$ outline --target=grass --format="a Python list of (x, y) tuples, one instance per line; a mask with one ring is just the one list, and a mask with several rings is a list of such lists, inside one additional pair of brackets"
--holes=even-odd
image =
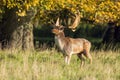
[(55, 49), (47, 49), (43, 51), (25, 52), (20, 51), (20, 52), (2, 51), (0, 51), (0, 80), (120, 80), (120, 55), (118, 50), (118, 52), (108, 51), (98, 51), (100, 52), (95, 51), (91, 51), (91, 53), (93, 57), (93, 63), (91, 64), (90, 65), (88, 60), (86, 60), (86, 63), (83, 68), (80, 68), (80, 60), (76, 57), (78, 56), (73, 55), (72, 58), (70, 65), (66, 65), (64, 62), (64, 60), (61, 53), (56, 51)]

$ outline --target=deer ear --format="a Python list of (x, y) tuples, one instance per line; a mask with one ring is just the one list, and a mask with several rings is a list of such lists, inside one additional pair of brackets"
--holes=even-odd
[(58, 17), (55, 25), (58, 26), (59, 26), (59, 17)]

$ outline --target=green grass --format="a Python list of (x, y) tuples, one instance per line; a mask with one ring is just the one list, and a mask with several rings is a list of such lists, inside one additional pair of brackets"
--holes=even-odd
[(43, 51), (27, 52), (25, 53), (21, 51), (20, 52), (4, 51), (0, 51), (0, 80), (120, 80), (120, 56), (119, 52), (114, 52), (110, 51), (104, 52), (106, 51), (102, 51), (96, 52), (98, 51), (92, 51), (91, 53), (93, 57), (93, 62), (91, 65), (87, 59), (85, 64), (81, 69), (80, 66), (80, 60), (76, 57), (78, 56), (73, 55), (71, 61), (70, 65), (66, 65), (64, 62), (64, 60), (61, 53), (56, 51), (55, 49), (47, 49)]

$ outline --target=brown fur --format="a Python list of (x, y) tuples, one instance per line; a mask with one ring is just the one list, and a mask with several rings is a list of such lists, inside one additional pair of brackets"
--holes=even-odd
[(52, 29), (52, 31), (55, 35), (55, 43), (59, 48), (62, 52), (65, 58), (65, 61), (68, 65), (70, 62), (70, 61), (72, 54), (77, 54), (77, 55), (81, 60), (81, 66), (83, 66), (84, 62), (83, 63), (84, 60), (83, 55), (88, 58), (90, 59), (90, 63), (92, 63), (92, 58), (90, 53), (88, 52), (90, 52), (91, 44), (88, 40), (82, 38), (78, 38), (74, 39), (76, 38), (65, 37), (63, 30), (63, 29), (60, 28), (62, 27), (54, 27), (56, 28)]
[[(52, 30), (52, 33), (56, 34), (55, 35), (55, 43), (59, 48), (63, 54), (65, 58), (65, 61), (68, 65), (70, 62), (70, 61), (72, 54), (78, 54), (76, 55), (80, 58), (78, 59), (81, 59), (81, 66), (83, 66), (84, 62), (83, 63), (84, 60), (83, 55), (90, 59), (90, 63), (92, 63), (92, 57), (90, 53), (88, 52), (90, 52), (91, 44), (88, 40), (81, 38), (73, 39), (75, 38), (65, 37), (64, 32), (64, 27), (61, 25), (59, 25), (59, 17), (56, 22), (55, 26)], [(77, 17), (74, 23), (77, 23), (78, 22), (77, 19)], [(73, 25), (72, 27), (74, 27)]]

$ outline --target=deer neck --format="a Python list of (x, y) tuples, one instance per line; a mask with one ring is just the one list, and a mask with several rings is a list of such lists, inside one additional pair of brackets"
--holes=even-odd
[(65, 37), (64, 33), (60, 33), (57, 35), (55, 35), (55, 44), (61, 49), (59, 50), (63, 50), (63, 49), (65, 42)]
[(56, 37), (62, 39), (60, 38), (65, 38), (65, 36), (64, 32), (62, 32), (54, 36)]

